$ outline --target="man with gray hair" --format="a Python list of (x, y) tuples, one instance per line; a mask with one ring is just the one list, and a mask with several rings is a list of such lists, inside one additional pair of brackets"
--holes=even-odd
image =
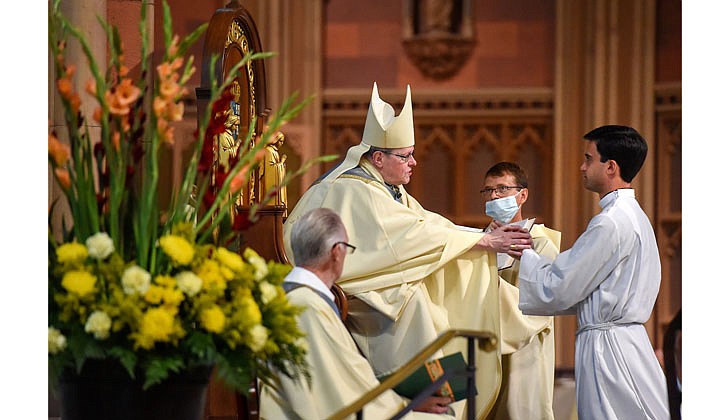
[[(261, 390), (261, 419), (320, 419), (327, 418), (352, 403), (379, 384), (369, 363), (361, 354), (342, 321), (330, 289), (342, 273), (345, 256), (354, 252), (356, 247), (348, 243), (348, 236), (339, 216), (328, 208), (316, 208), (302, 216), (291, 232), (291, 246), (296, 265), (284, 280), (283, 286), (292, 304), (306, 308), (298, 318), (299, 327), (307, 336), (309, 350), (306, 357), (312, 376), (310, 385), (304, 380), (295, 381), (283, 375), (274, 379), (275, 389), (264, 384)], [(377, 419), (390, 418), (409, 403), (390, 389), (364, 407), (364, 418)], [(443, 397), (430, 397), (409, 416), (416, 419), (447, 419), (451, 416), (435, 415), (448, 412), (450, 399)]]

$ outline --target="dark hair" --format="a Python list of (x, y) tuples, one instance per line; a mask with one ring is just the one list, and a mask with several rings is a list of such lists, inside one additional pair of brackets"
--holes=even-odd
[(490, 176), (497, 177), (511, 174), (515, 179), (516, 184), (524, 188), (528, 188), (528, 179), (524, 170), (518, 165), (516, 163), (503, 161), (492, 166), (485, 174), (484, 179)]
[(595, 141), (597, 150), (601, 156), (601, 162), (605, 162), (608, 160), (614, 160), (619, 165), (621, 178), (626, 182), (631, 182), (643, 165), (647, 152), (647, 144), (643, 137), (634, 129), (628, 126), (616, 125), (607, 125), (596, 128), (584, 135), (584, 140)]

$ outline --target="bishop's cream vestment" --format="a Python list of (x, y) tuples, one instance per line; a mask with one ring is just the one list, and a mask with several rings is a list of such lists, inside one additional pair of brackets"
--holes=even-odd
[(669, 419), (665, 377), (658, 362), (643, 324), (650, 316), (659, 290), (661, 277), (659, 255), (653, 230), (649, 220), (637, 202), (632, 189), (619, 189), (604, 196), (600, 201), (601, 212), (591, 220), (585, 232), (577, 239), (572, 248), (559, 254), (553, 261), (527, 250), (521, 258), (519, 277), (520, 307), (525, 314), (546, 315), (570, 312), (576, 313), (579, 327), (576, 340), (575, 365), (578, 415), (580, 419)]
[[(322, 207), (331, 208), (341, 217), (349, 236), (349, 242), (357, 247), (356, 253), (347, 258), (338, 284), (350, 295), (348, 325), (357, 344), (378, 375), (390, 372), (404, 364), (440, 334), (450, 328), (472, 329), (500, 334), (497, 271), (495, 253), (471, 250), (484, 234), (459, 230), (452, 222), (437, 214), (426, 210), (400, 186), (400, 201), (395, 199), (376, 170), (364, 157), (352, 164), (353, 147), (344, 163), (327, 174), (303, 195), (284, 225), (284, 244), (290, 257), (290, 231), (297, 218), (314, 208)], [(477, 406), (480, 413), (486, 412), (493, 406), (500, 383), (500, 350), (489, 352), (477, 351)], [(443, 350), (444, 355), (460, 351), (467, 357), (467, 339), (460, 338), (450, 342)], [(452, 405), (460, 416), (464, 405), (463, 401)]]

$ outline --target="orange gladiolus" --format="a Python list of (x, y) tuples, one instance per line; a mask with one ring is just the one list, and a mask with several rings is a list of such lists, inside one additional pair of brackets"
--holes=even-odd
[(95, 79), (89, 79), (85, 85), (85, 91), (91, 95), (95, 96), (97, 92)]
[(160, 95), (165, 98), (172, 99), (176, 97), (180, 92), (180, 88), (179, 84), (168, 79), (161, 81), (160, 88)]
[(58, 140), (56, 136), (51, 133), (49, 134), (48, 143), (49, 154), (53, 159), (53, 160), (57, 166), (63, 166), (68, 160), (70, 156), (70, 147), (67, 145), (62, 143)]
[(153, 104), (152, 104), (154, 112), (154, 114), (158, 117), (162, 117), (164, 114), (167, 105), (167, 101), (159, 97), (154, 97)]
[(68, 171), (64, 168), (57, 167), (54, 171), (57, 179), (62, 188), (66, 190), (70, 188), (71, 184), (70, 176)]
[(138, 87), (133, 84), (133, 79), (126, 78), (118, 85), (115, 93), (118, 99), (119, 103), (124, 106), (128, 106), (138, 99), (141, 93), (141, 91)]
[(97, 107), (93, 112), (92, 116), (93, 120), (97, 122), (97, 123), (101, 123), (103, 112), (101, 107)]
[(160, 136), (165, 143), (169, 145), (174, 145), (174, 139), (173, 135), (174, 129), (173, 127), (169, 125), (168, 121), (160, 118), (157, 122), (157, 131)]
[(71, 81), (67, 78), (62, 78), (57, 80), (57, 87), (60, 95), (64, 98), (69, 99), (72, 94), (72, 90), (73, 90)]

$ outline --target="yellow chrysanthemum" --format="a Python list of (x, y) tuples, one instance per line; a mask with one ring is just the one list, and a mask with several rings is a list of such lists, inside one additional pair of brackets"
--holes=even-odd
[(139, 332), (136, 336), (138, 345), (146, 349), (151, 349), (157, 341), (163, 342), (169, 341), (174, 331), (174, 317), (166, 310), (159, 308), (153, 308), (145, 312), (142, 318)]
[(258, 306), (254, 299), (251, 295), (247, 295), (240, 298), (237, 302), (237, 310), (242, 314), (242, 318), (247, 320), (250, 324), (254, 324), (262, 322), (262, 315)]
[(158, 275), (154, 278), (154, 282), (160, 286), (164, 287), (165, 288), (175, 287), (177, 282), (176, 281), (174, 277), (167, 275)]
[(64, 244), (57, 248), (56, 253), (59, 263), (63, 264), (68, 263), (81, 262), (85, 260), (88, 255), (88, 251), (85, 245), (75, 242)]
[(162, 300), (165, 289), (162, 287), (155, 285), (151, 285), (147, 291), (144, 295), (145, 301), (151, 304), (159, 304)]
[(234, 252), (228, 250), (222, 247), (218, 247), (216, 251), (215, 255), (218, 261), (222, 264), (235, 272), (241, 272), (244, 268), (244, 263), (242, 257), (238, 254)]
[(165, 254), (167, 254), (173, 262), (178, 265), (189, 265), (194, 256), (194, 246), (185, 238), (175, 235), (166, 235), (159, 239), (160, 245)]
[(68, 271), (63, 277), (61, 284), (66, 290), (79, 296), (82, 297), (94, 291), (97, 278), (91, 273), (84, 271)]
[(222, 310), (216, 305), (202, 311), (201, 316), (201, 322), (204, 328), (209, 331), (213, 333), (219, 333), (223, 331), (225, 324), (225, 316)]
[(226, 282), (220, 270), (219, 264), (211, 260), (205, 260), (198, 268), (196, 271), (197, 276), (202, 279), (202, 285), (203, 289), (208, 290), (216, 289), (221, 290), (225, 290)]
[(181, 290), (174, 288), (164, 288), (162, 298), (165, 304), (173, 306), (178, 306), (184, 299), (184, 295)]

